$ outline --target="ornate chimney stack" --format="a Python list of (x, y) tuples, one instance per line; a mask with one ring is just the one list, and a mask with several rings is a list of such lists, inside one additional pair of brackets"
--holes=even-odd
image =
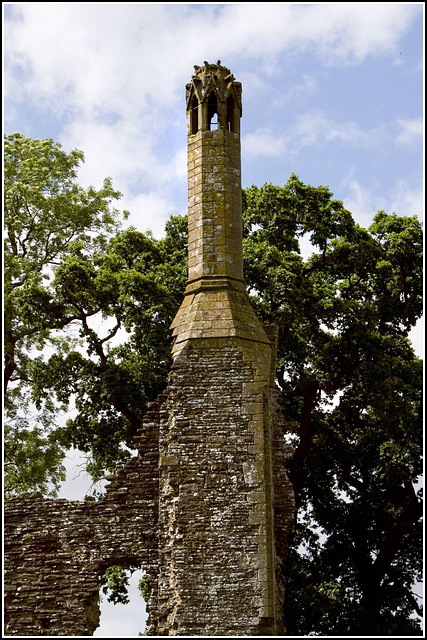
[(179, 353), (188, 339), (236, 336), (269, 344), (268, 338), (251, 308), (243, 279), (241, 176), (240, 127), (242, 89), (229, 70), (218, 61), (216, 65), (205, 62), (203, 67), (195, 66), (195, 73), (186, 89), (188, 144), (188, 187), (189, 195), (188, 218), (189, 239), (188, 254), (188, 282), (183, 303), (171, 327), (176, 338), (173, 354)]
[(175, 342), (173, 350), (174, 361), (169, 378), (167, 409), (168, 419), (166, 430), (160, 432), (160, 520), (163, 524), (160, 546), (164, 551), (160, 564), (158, 633), (169, 635), (281, 635), (282, 599), (279, 594), (280, 568), (276, 561), (273, 509), (273, 469), (270, 412), (275, 370), (273, 349), (264, 329), (251, 307), (243, 277), (240, 148), (241, 86), (226, 67), (219, 62), (198, 67), (186, 89), (188, 126), (189, 226), (189, 259), (188, 282), (183, 302), (172, 325)]
[(227, 276), (239, 280), (243, 280), (241, 201), (240, 127), (241, 107), (241, 84), (236, 82), (228, 69), (220, 65), (218, 60), (217, 65), (197, 67), (191, 83), (186, 86), (188, 133), (189, 222), (189, 281)]

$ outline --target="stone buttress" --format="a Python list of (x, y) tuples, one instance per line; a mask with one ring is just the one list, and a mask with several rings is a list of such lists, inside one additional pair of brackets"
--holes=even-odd
[(188, 216), (189, 238), (189, 259), (188, 282), (183, 302), (172, 325), (175, 342), (173, 350), (174, 361), (168, 384), (168, 426), (160, 435), (160, 520), (159, 633), (166, 635), (279, 635), (281, 630), (281, 607), (276, 600), (270, 412), (270, 388), (274, 383), (275, 362), (270, 341), (251, 307), (243, 278), (240, 147), (241, 86), (220, 62), (198, 67), (187, 89), (189, 202)]

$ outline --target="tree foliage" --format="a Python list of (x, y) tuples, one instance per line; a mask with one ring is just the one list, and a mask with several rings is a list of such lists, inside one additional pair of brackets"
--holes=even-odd
[[(5, 359), (6, 405), (13, 436), (8, 442), (6, 470), (13, 469), (13, 481), (7, 477), (9, 492), (31, 489), (30, 470), (15, 463), (19, 455), (22, 464), (30, 437), (34, 452), (45, 465), (39, 467), (39, 479), (33, 474), (33, 488), (45, 489), (49, 482), (58, 485), (63, 469), (56, 464), (66, 448), (73, 446), (90, 454), (89, 470), (96, 480), (127, 457), (148, 401), (153, 400), (163, 387), (170, 364), (170, 340), (168, 328), (176, 312), (186, 277), (186, 243), (185, 222), (177, 217), (168, 221), (165, 239), (159, 241), (132, 228), (118, 232), (119, 213), (110, 204), (122, 194), (113, 190), (110, 179), (105, 180), (102, 190), (83, 189), (76, 184), (76, 169), (83, 156), (77, 150), (66, 155), (53, 140), (32, 140), (15, 133), (6, 139), (5, 221), (7, 229), (5, 244), (5, 284), (6, 320)], [(43, 430), (49, 433), (46, 440), (33, 440), (36, 434), (29, 413), (38, 411), (37, 422), (45, 415)], [(54, 423), (58, 408), (65, 408), (75, 406), (75, 416), (60, 427)], [(43, 448), (52, 452), (51, 457), (41, 456)], [(41, 349), (50, 347), (49, 358)]]
[[(410, 616), (420, 609), (412, 591), (414, 582), (421, 579), (421, 492), (415, 488), (422, 469), (422, 362), (415, 356), (407, 334), (422, 312), (422, 231), (417, 217), (400, 217), (379, 211), (369, 229), (362, 229), (327, 188), (304, 186), (294, 174), (284, 187), (252, 187), (245, 192), (246, 239), (244, 245), (247, 282), (254, 294), (254, 304), (264, 321), (279, 325), (278, 381), (282, 389), (289, 430), (297, 444), (289, 469), (296, 496), (299, 517), (286, 568), (288, 581), (285, 617), (289, 634), (406, 635), (420, 632), (419, 623)], [(305, 261), (298, 252), (297, 238), (309, 235), (314, 253)]]
[[(170, 365), (171, 342), (168, 329), (179, 305), (179, 298), (186, 279), (184, 254), (186, 247), (175, 249), (174, 233), (181, 237), (179, 228), (183, 222), (172, 219), (168, 222), (166, 239), (158, 241), (131, 228), (118, 234), (109, 241), (102, 252), (93, 252), (89, 261), (78, 246), (57, 269), (53, 283), (58, 300), (70, 310), (85, 346), (85, 352), (75, 350), (58, 352), (51, 356), (47, 362), (40, 360), (33, 362), (33, 397), (38, 405), (53, 393), (58, 401), (67, 403), (73, 396), (77, 411), (76, 416), (68, 421), (62, 433), (67, 444), (89, 453), (92, 458), (89, 469), (95, 479), (101, 478), (105, 470), (111, 471), (128, 456), (148, 402), (154, 399), (163, 388)], [(94, 317), (103, 321), (100, 331), (90, 319)]]
[[(417, 218), (378, 212), (370, 229), (361, 228), (326, 186), (310, 187), (293, 175), (284, 186), (251, 187), (243, 192), (245, 277), (255, 309), (262, 320), (279, 328), (277, 381), (282, 391), (287, 422), (283, 434), (296, 447), (288, 468), (298, 505), (298, 518), (285, 569), (287, 581), (286, 622), (289, 635), (408, 635), (420, 633), (412, 612), (420, 610), (412, 589), (421, 572), (421, 492), (416, 489), (421, 470), (422, 417), (421, 404), (422, 363), (414, 353), (407, 335), (422, 313), (422, 231)], [(82, 157), (79, 151), (66, 155), (51, 141), (31, 141), (15, 133), (6, 143), (6, 379), (9, 383), (6, 404), (9, 417), (6, 448), (12, 492), (25, 491), (59, 479), (62, 449), (74, 446), (90, 455), (90, 470), (97, 479), (124, 461), (148, 403), (164, 388), (170, 364), (170, 324), (181, 301), (186, 279), (186, 218), (174, 217), (167, 223), (165, 237), (161, 241), (132, 228), (119, 232), (111, 201), (119, 196), (107, 180), (100, 191), (80, 189), (75, 182), (75, 169)], [(60, 428), (55, 423), (58, 407), (66, 407), (75, 404), (75, 416)], [(121, 600), (125, 574), (116, 570), (110, 586)], [(29, 409), (39, 411), (36, 428), (29, 429)], [(307, 259), (300, 253), (309, 238), (313, 252)]]
[[(107, 596), (107, 601), (116, 604), (128, 604), (130, 601), (128, 595), (129, 581), (134, 572), (141, 568), (132, 564), (126, 563), (119, 565), (112, 565), (105, 570), (100, 581), (102, 593)], [(139, 579), (137, 587), (140, 595), (146, 602), (151, 594), (151, 589), (146, 579), (145, 574)]]
[(65, 351), (71, 347), (72, 339), (65, 331), (76, 321), (76, 312), (57, 296), (53, 282), (55, 269), (62, 265), (78, 248), (88, 256), (95, 250), (101, 250), (109, 237), (117, 228), (119, 214), (110, 204), (120, 196), (107, 178), (99, 191), (93, 188), (83, 189), (76, 182), (77, 168), (83, 157), (82, 152), (74, 150), (67, 154), (51, 139), (33, 140), (17, 133), (5, 137), (4, 184), (4, 221), (5, 225), (4, 258), (4, 343), (5, 431), (6, 439), (5, 484), (7, 493), (21, 492), (32, 488), (45, 492), (54, 491), (64, 476), (64, 470), (60, 463), (64, 455), (65, 442), (60, 429), (56, 428), (57, 407), (49, 396), (37, 410), (32, 401), (33, 369), (42, 356), (36, 356), (46, 347)]

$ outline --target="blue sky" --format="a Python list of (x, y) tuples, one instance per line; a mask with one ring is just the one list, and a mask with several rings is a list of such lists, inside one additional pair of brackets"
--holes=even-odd
[(355, 3), (313, 4), (264, 3), (236, 4), (132, 4), (26, 3), (5, 6), (5, 100), (4, 125), (6, 133), (17, 130), (32, 137), (51, 137), (61, 142), (65, 149), (81, 148), (87, 159), (80, 172), (80, 183), (98, 186), (106, 175), (124, 195), (121, 204), (132, 212), (130, 222), (142, 230), (150, 228), (159, 236), (169, 215), (186, 211), (186, 128), (184, 86), (191, 78), (194, 64), (220, 59), (243, 85), (242, 156), (242, 186), (267, 182), (282, 185), (293, 171), (307, 184), (327, 184), (363, 224), (369, 224), (377, 209), (421, 215), (423, 198), (422, 181), (422, 126), (423, 72), (422, 67), (423, 7), (419, 4)]
[[(142, 231), (150, 229), (159, 237), (169, 215), (187, 212), (185, 85), (192, 77), (193, 65), (220, 60), (243, 86), (242, 151), (242, 187), (268, 182), (283, 185), (293, 171), (304, 183), (328, 185), (361, 225), (369, 225), (377, 210), (423, 217), (423, 5), (419, 3), (367, 3), (301, 4), (297, 3), (201, 4), (39, 3), (4, 4), (4, 132), (19, 131), (33, 138), (53, 137), (67, 149), (83, 149), (86, 160), (79, 173), (80, 184), (100, 186), (104, 177), (112, 176), (114, 186), (124, 194), (119, 206), (131, 210), (130, 223)], [(120, 622), (122, 635), (135, 635), (142, 630), (139, 621), (133, 632), (126, 626), (131, 616), (129, 609)], [(420, 324), (414, 336), (420, 349), (422, 336)], [(75, 484), (70, 497), (81, 498)]]

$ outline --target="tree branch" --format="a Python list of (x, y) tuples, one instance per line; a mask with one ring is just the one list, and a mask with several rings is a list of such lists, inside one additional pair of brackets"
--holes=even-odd
[(300, 437), (300, 441), (290, 464), (290, 479), (293, 485), (297, 507), (299, 504), (300, 495), (307, 473), (304, 467), (304, 461), (311, 447), (312, 441), (311, 418), (311, 414), (317, 400), (318, 393), (320, 386), (317, 381), (308, 381), (305, 395), (303, 408), (300, 419), (300, 428), (299, 433)]
[[(116, 325), (111, 331), (109, 335), (103, 339), (99, 339), (93, 328), (92, 330), (87, 323), (87, 317), (81, 308), (81, 319), (85, 332), (90, 338), (90, 340), (96, 353), (100, 359), (100, 367), (101, 373), (106, 373), (109, 368), (108, 359), (101, 345), (116, 334), (121, 325), (119, 320)], [(140, 420), (134, 412), (130, 410), (126, 403), (122, 399), (117, 397), (114, 393), (109, 392), (108, 397), (113, 407), (129, 421), (133, 429), (132, 429), (135, 434), (140, 425)]]
[(422, 502), (415, 497), (415, 500), (410, 500), (408, 505), (398, 517), (394, 525), (385, 536), (383, 545), (376, 558), (373, 564), (373, 570), (375, 575), (380, 579), (386, 573), (402, 543), (404, 537), (423, 515), (423, 507)]

